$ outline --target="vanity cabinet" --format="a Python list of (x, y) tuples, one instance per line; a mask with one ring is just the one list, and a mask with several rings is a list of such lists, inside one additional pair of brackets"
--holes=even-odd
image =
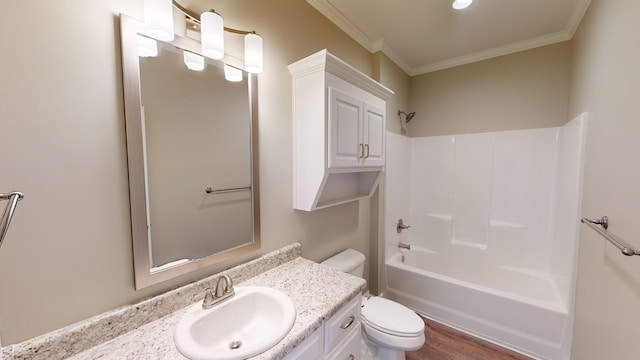
[(322, 326), (295, 348), (292, 352), (285, 356), (284, 360), (312, 360), (316, 359), (329, 360), (355, 360), (361, 358), (361, 315), (360, 317), (361, 300), (359, 296), (351, 301), (334, 315), (324, 322)]
[(360, 313), (361, 307), (361, 298), (359, 295), (324, 323), (324, 355), (323, 359), (330, 360), (352, 360), (361, 358), (361, 317)]
[(293, 182), (294, 186), (293, 207), (300, 210), (310, 211), (357, 200), (372, 195), (378, 185), (379, 177), (385, 166), (386, 101), (394, 93), (387, 88), (333, 55), (325, 49), (288, 66), (293, 78)]

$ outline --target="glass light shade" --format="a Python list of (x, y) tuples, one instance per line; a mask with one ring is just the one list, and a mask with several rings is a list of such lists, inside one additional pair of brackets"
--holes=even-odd
[(204, 56), (214, 59), (222, 59), (224, 56), (224, 30), (223, 19), (217, 14), (213, 12), (206, 12), (201, 14), (201, 34), (202, 52)]
[(185, 36), (187, 25), (187, 20), (186, 15), (179, 10), (179, 9), (174, 6), (172, 6), (173, 12), (173, 20), (174, 34), (181, 36)]
[(251, 73), (261, 73), (263, 70), (263, 40), (259, 35), (255, 34), (247, 34), (244, 39), (245, 45), (245, 70)]
[(188, 69), (195, 71), (201, 71), (205, 69), (204, 57), (200, 55), (188, 51), (184, 51), (184, 62)]
[(165, 41), (172, 41), (174, 38), (173, 5), (171, 0), (144, 0), (144, 13), (145, 25), (149, 35), (158, 40)]
[(224, 66), (225, 78), (228, 81), (235, 82), (239, 82), (243, 80), (243, 75), (242, 70), (239, 69), (229, 65), (225, 64)]
[(459, 10), (467, 8), (473, 1), (474, 0), (455, 0), (452, 5), (453, 8), (457, 10)]
[(139, 57), (154, 57), (158, 56), (158, 52), (157, 41), (153, 39), (144, 36), (138, 35), (138, 53)]

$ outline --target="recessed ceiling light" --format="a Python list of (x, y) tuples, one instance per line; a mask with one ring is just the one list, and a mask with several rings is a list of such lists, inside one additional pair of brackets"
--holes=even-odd
[(455, 0), (452, 5), (453, 8), (457, 10), (459, 10), (467, 8), (473, 1), (474, 0)]

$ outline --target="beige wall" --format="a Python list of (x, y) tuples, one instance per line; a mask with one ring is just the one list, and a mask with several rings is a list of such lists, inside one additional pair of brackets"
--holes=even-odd
[(287, 65), (324, 47), (365, 73), (371, 74), (371, 55), (302, 0), (282, 0), (188, 1), (189, 8), (197, 12), (214, 7), (231, 27), (254, 29), (264, 37), (265, 71), (259, 76), (261, 214), (263, 247), (259, 252), (179, 279), (138, 291), (134, 290), (122, 87), (117, 14), (124, 13), (140, 19), (142, 15), (142, 1), (120, 0), (64, 0), (51, 2), (32, 0), (8, 0), (0, 14), (0, 43), (5, 50), (0, 67), (0, 107), (2, 111), (0, 128), (0, 191), (20, 190), (26, 195), (19, 205), (4, 245), (0, 250), (0, 328), (4, 345), (14, 343), (158, 293), (293, 242), (302, 242), (304, 257), (320, 260), (346, 247), (352, 247), (368, 253), (370, 233), (370, 199), (310, 213), (292, 211), (291, 84)]
[(417, 113), (407, 127), (409, 134), (413, 137), (550, 127), (563, 125), (568, 119), (567, 114), (569, 91), (571, 56), (571, 47), (569, 42), (557, 44), (413, 77), (410, 83), (410, 110)]
[(377, 52), (372, 55), (373, 63), (373, 77), (387, 87), (394, 91), (394, 95), (387, 101), (387, 130), (391, 132), (406, 134), (405, 128), (401, 126), (401, 122), (397, 114), (398, 110), (407, 112), (414, 111), (409, 109), (409, 94), (410, 78), (407, 74), (382, 52)]
[[(574, 39), (574, 56), (570, 108), (571, 117), (588, 110), (589, 116), (584, 186), (583, 216), (596, 218), (607, 214), (610, 219), (610, 231), (630, 243), (636, 248), (640, 248), (640, 223), (637, 218), (640, 213), (640, 163), (637, 158), (640, 153), (640, 109), (637, 104), (640, 91), (640, 72), (638, 68), (640, 57), (640, 44), (638, 40), (638, 18), (640, 3), (636, 0), (592, 0), (591, 5)], [(582, 226), (579, 251), (576, 314), (572, 358), (576, 360), (589, 360), (610, 359), (625, 360), (638, 359), (637, 340), (640, 333), (640, 263), (639, 257), (627, 258), (586, 226)]]

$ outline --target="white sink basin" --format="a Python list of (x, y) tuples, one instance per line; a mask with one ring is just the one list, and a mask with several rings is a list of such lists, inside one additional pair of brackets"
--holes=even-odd
[(287, 335), (295, 322), (296, 312), (294, 304), (287, 295), (275, 289), (255, 286), (237, 286), (233, 297), (209, 309), (202, 309), (201, 302), (191, 306), (177, 325), (174, 339), (177, 349), (186, 357), (195, 360), (221, 360), (244, 359), (262, 353), (275, 345)]

